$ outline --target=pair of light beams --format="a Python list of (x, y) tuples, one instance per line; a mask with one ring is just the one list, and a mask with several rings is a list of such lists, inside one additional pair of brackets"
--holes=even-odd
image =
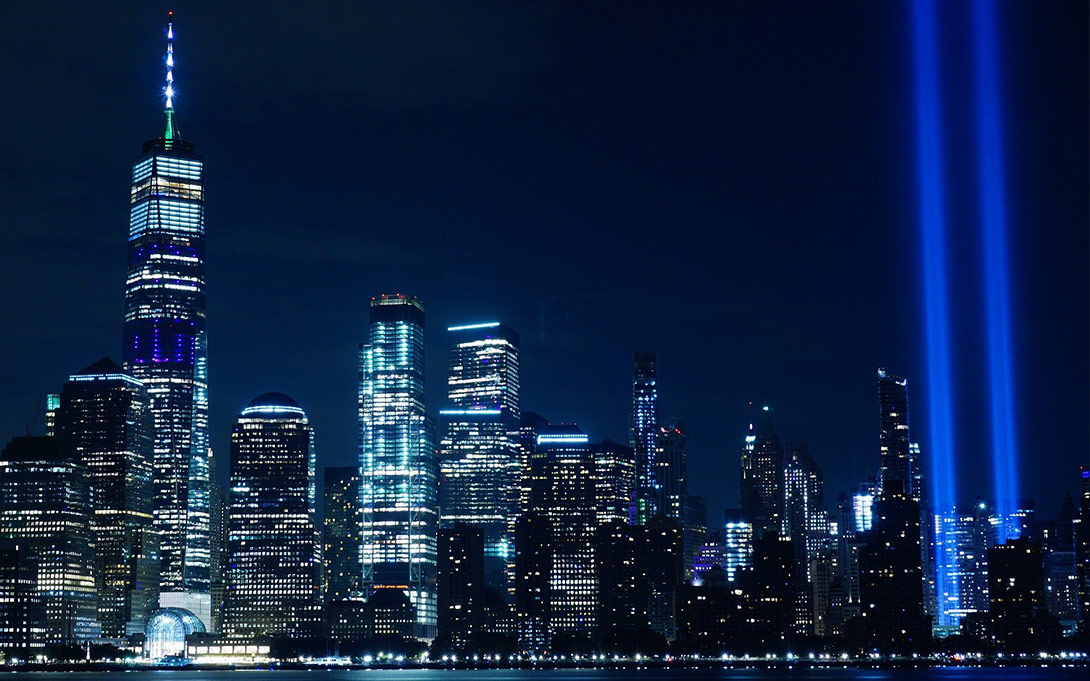
[[(971, 10), (974, 66), (977, 169), (989, 383), (994, 491), (1000, 523), (1000, 542), (1018, 533), (1008, 525), (1018, 502), (1017, 443), (1015, 414), (1009, 278), (1008, 273), (1003, 144), (1001, 121), (997, 13), (994, 0), (974, 0)], [(931, 432), (931, 489), (936, 513), (948, 512), (955, 506), (956, 442), (953, 421), (953, 375), (950, 335), (949, 285), (947, 271), (944, 154), (937, 0), (913, 0), (912, 9), (918, 162), (918, 172), (926, 350), (929, 379), (929, 412)], [(941, 555), (937, 567), (939, 584), (947, 583)]]

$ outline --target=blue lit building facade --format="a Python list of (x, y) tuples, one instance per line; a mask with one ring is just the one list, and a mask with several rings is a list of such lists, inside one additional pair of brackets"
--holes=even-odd
[(280, 393), (266, 393), (254, 399), (239, 415), (231, 435), (230, 488), (230, 510), (228, 518), (228, 563), (224, 634), (244, 638), (267, 636), (309, 637), (320, 635), (321, 619), (320, 577), (321, 561), (319, 537), (315, 519), (316, 490), (313, 433), (305, 413), (293, 399)]
[(447, 407), (440, 411), (444, 427), (440, 450), (442, 526), (449, 527), (461, 523), (478, 527), (484, 536), (485, 585), (507, 593), (514, 562), (514, 532), (518, 509), (519, 475), (518, 429), (520, 422), (519, 397), (519, 336), (512, 328), (495, 322), (448, 327), (451, 340), (447, 386)]
[(173, 105), (173, 26), (168, 26), (165, 127), (162, 136), (146, 141), (133, 168), (125, 304), (123, 362), (126, 372), (143, 383), (148, 393), (154, 425), (154, 524), (161, 537), (161, 603), (192, 609), (210, 629), (210, 510), (207, 369), (203, 160), (178, 133)]
[(92, 502), (91, 526), (96, 554), (95, 574), (98, 597), (98, 614), (104, 638), (118, 638), (142, 632), (148, 619), (158, 606), (159, 588), (158, 534), (152, 526), (152, 426), (147, 392), (139, 381), (123, 373), (120, 365), (105, 357), (69, 378), (60, 395), (57, 429), (63, 447), (85, 466), (88, 471)]
[(728, 581), (732, 582), (739, 578), (740, 573), (751, 568), (753, 564), (754, 525), (750, 513), (743, 509), (726, 509), (725, 514), (725, 521), (723, 535), (723, 567)]
[(416, 611), (415, 635), (422, 638), (434, 638), (437, 620), (436, 569), (439, 510), (438, 495), (439, 466), (434, 441), (434, 426), (425, 411), (424, 372), (424, 307), (418, 299), (398, 294), (370, 300), (370, 340), (361, 347), (359, 381), (361, 543), (362, 587), (370, 596), (381, 589), (397, 589), (407, 594)]
[(936, 549), (937, 558), (942, 561), (942, 573), (947, 577), (938, 599), (939, 609), (936, 623), (940, 631), (955, 632), (964, 617), (973, 613), (986, 612), (989, 606), (988, 577), (988, 549), (997, 543), (999, 521), (985, 502), (978, 500), (970, 509), (956, 509), (936, 516), (936, 522), (941, 528)]
[(656, 477), (656, 460), (657, 440), (659, 433), (657, 407), (657, 360), (655, 351), (635, 351), (634, 356), (633, 389), (633, 399), (630, 434), (630, 444), (635, 453), (636, 469), (636, 489), (632, 511), (632, 519), (635, 524), (645, 524), (659, 512), (658, 504), (660, 495), (659, 484)]

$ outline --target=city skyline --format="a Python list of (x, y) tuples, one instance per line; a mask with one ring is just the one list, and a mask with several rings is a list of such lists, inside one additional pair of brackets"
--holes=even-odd
[[(229, 173), (209, 172), (199, 134), (182, 136), (180, 108), (188, 81), (184, 46), (213, 46), (178, 30), (173, 10), (162, 27), (158, 127), (132, 162), (124, 285), (120, 363), (105, 356), (43, 391), (24, 430), (0, 450), (0, 656), (39, 661), (124, 649), (148, 659), (304, 659), (317, 653), (368, 663), (368, 648), (396, 645), (397, 661), (503, 650), (533, 656), (609, 651), (671, 659), (758, 652), (791, 660), (801, 644), (816, 652), (934, 659), (983, 648), (991, 659), (1086, 640), (1090, 613), (1090, 470), (1083, 456), (1041, 448), (1056, 430), (1020, 420), (1047, 399), (1032, 399), (1025, 318), (1040, 302), (1016, 282), (1035, 262), (1009, 234), (1026, 233), (1005, 124), (1023, 132), (1003, 99), (1020, 81), (1002, 80), (1006, 8), (977, 0), (966, 17), (936, 0), (910, 0), (907, 175), (874, 199), (886, 210), (905, 200), (918, 251), (895, 223), (843, 224), (839, 233), (811, 221), (849, 204), (845, 196), (823, 196), (790, 232), (753, 234), (745, 219), (706, 230), (717, 209), (741, 200), (683, 183), (734, 190), (728, 169), (698, 171), (674, 148), (678, 184), (615, 172), (566, 178), (571, 190), (625, 198), (572, 239), (522, 201), (506, 207), (524, 226), (463, 218), (504, 202), (498, 188), (472, 188), (473, 164), (429, 183), (419, 176), (412, 200), (382, 218), (374, 166), (397, 168), (398, 156), (355, 152), (381, 114), (368, 99), (356, 127), (326, 154), (328, 188), (300, 165), (256, 189), (238, 185), (280, 165), (297, 141), (288, 133)], [(280, 351), (231, 425), (228, 455), (216, 457), (218, 403), (209, 377), (250, 365), (270, 348)], [(354, 410), (355, 448), (320, 459), (320, 428), (299, 390), (320, 406), (334, 403), (341, 372), (355, 378)], [(232, 247), (230, 214), (250, 193), (254, 220), (279, 198), (303, 241), (292, 246), (262, 228)], [(205, 189), (226, 191), (226, 277), (264, 286), (239, 307), (215, 287), (217, 220)], [(612, 439), (614, 365), (603, 354), (630, 356), (627, 438)], [(854, 372), (873, 355), (868, 432), (855, 428)], [(446, 228), (411, 222), (443, 186), (453, 189)], [(340, 238), (336, 259), (354, 270), (340, 290), (312, 291), (334, 265), (321, 250)], [(522, 7), (527, 25), (609, 17), (550, 4), (541, 17)], [(316, 199), (347, 178), (359, 211), (338, 226), (336, 198)], [(516, 181), (508, 189), (570, 211), (572, 195)], [(220, 359), (210, 352), (220, 328), (227, 339), (244, 332), (250, 351)], [(351, 325), (358, 347), (351, 371), (328, 352)], [(768, 395), (745, 403), (746, 427), (735, 433), (731, 406), (739, 387)], [(446, 347), (446, 396), (429, 385), (434, 347)], [(471, 315), (437, 327), (422, 292), (438, 284), (443, 315)], [(612, 235), (606, 225), (646, 201), (659, 201), (659, 214), (640, 215)], [(357, 285), (381, 283), (366, 300), (366, 323), (353, 317)], [(526, 335), (527, 284), (546, 292)], [(626, 142), (610, 159), (648, 154), (641, 141), (613, 130)], [(74, 271), (64, 277), (76, 301), (96, 295)], [(311, 350), (305, 377), (288, 378), (298, 347)], [(949, 50), (960, 30), (973, 40), (969, 56)], [(500, 144), (482, 152), (482, 169), (511, 151)], [(530, 171), (580, 153), (531, 157)], [(307, 99), (316, 120), (341, 104)], [(220, 300), (234, 311), (216, 325), (208, 307)], [(665, 77), (658, 84), (688, 98), (699, 93)], [(653, 33), (713, 35), (684, 24)], [(291, 306), (286, 290), (308, 292), (306, 307)], [(648, 142), (689, 134), (655, 127)], [(1039, 507), (1029, 478), (1049, 481)], [(1065, 382), (1053, 375), (1050, 396), (1063, 402)], [(259, 324), (248, 323), (247, 310), (271, 305)], [(869, 259), (853, 251), (869, 238), (878, 246)], [(831, 427), (842, 444), (831, 450), (820, 434)], [(314, 310), (346, 326), (307, 322)], [(282, 264), (265, 270), (252, 260), (265, 255)], [(725, 475), (709, 473), (709, 446)], [(730, 5), (724, 18), (743, 20), (747, 12)], [(962, 123), (977, 135), (948, 137)], [(857, 8), (859, 20), (889, 17)], [(537, 352), (549, 372), (534, 377)], [(785, 271), (793, 257), (810, 267)]]
[[(270, 387), (296, 396), (314, 421), (320, 466), (352, 463), (354, 452), (353, 400), (354, 346), (365, 335), (367, 298), (381, 292), (397, 290), (421, 297), (428, 306), (433, 328), (492, 320), (507, 323), (522, 334), (523, 408), (548, 415), (555, 421), (579, 422), (594, 438), (625, 442), (630, 401), (631, 351), (644, 347), (658, 350), (660, 410), (686, 420), (688, 454), (693, 492), (707, 496), (710, 510), (738, 506), (736, 456), (745, 433), (747, 401), (771, 404), (779, 435), (785, 441), (807, 441), (811, 455), (824, 468), (829, 490), (846, 490), (877, 468), (878, 431), (872, 375), (879, 365), (907, 378), (913, 395), (913, 430), (926, 428), (923, 387), (928, 383), (922, 360), (919, 305), (912, 284), (916, 276), (913, 220), (907, 216), (901, 224), (890, 217), (894, 211), (885, 208), (880, 215), (902, 228), (900, 238), (892, 227), (887, 233), (866, 235), (859, 227), (834, 233), (839, 243), (862, 243), (866, 250), (886, 252), (894, 245), (903, 256), (891, 272), (865, 263), (862, 257), (845, 260), (821, 250), (834, 266), (851, 264), (862, 269), (856, 279), (833, 275), (834, 283), (818, 284), (824, 299), (803, 294), (789, 273), (803, 253), (743, 234), (744, 230), (729, 230), (731, 239), (710, 239), (699, 234), (723, 214), (724, 205), (698, 213), (700, 229), (683, 230), (676, 244), (680, 259), (707, 273), (698, 277), (673, 268), (681, 283), (696, 292), (705, 275), (718, 286), (708, 287), (713, 313), (732, 321), (725, 323), (696, 319), (694, 327), (706, 333), (676, 334), (676, 313), (688, 319), (699, 309), (660, 292), (666, 289), (663, 278), (623, 278), (623, 287), (612, 286), (597, 277), (577, 277), (552, 289), (515, 269), (492, 268), (483, 277), (460, 273), (479, 264), (479, 256), (464, 252), (465, 268), (437, 255), (431, 246), (422, 243), (418, 252), (396, 245), (393, 229), (368, 228), (373, 224), (395, 227), (402, 220), (388, 217), (376, 222), (353, 221), (351, 230), (321, 232), (313, 250), (297, 249), (296, 261), (281, 254), (291, 247), (284, 240), (284, 231), (274, 225), (260, 198), (277, 205), (271, 192), (256, 192), (249, 185), (265, 186), (269, 178), (261, 169), (227, 173), (241, 153), (224, 144), (227, 130), (238, 135), (246, 150), (254, 150), (236, 115), (242, 102), (228, 97), (227, 125), (217, 126), (211, 94), (224, 86), (226, 75), (216, 75), (216, 59), (226, 47), (223, 31), (208, 24), (215, 18), (237, 26), (241, 17), (186, 7), (185, 34), (198, 41), (182, 59), (193, 69), (184, 77), (178, 100), (186, 136), (199, 140), (202, 154), (217, 157), (215, 219), (209, 222), (222, 247), (209, 254), (209, 285), (216, 293), (210, 301), (209, 327), (217, 329), (210, 344), (210, 432), (213, 448), (224, 462), (231, 419), (256, 391)], [(113, 198), (80, 214), (103, 229), (92, 230), (104, 243), (81, 236), (74, 242), (91, 249), (92, 258), (81, 257), (81, 268), (54, 269), (53, 261), (68, 264), (67, 255), (60, 251), (55, 258), (41, 258), (43, 246), (28, 241), (18, 213), (25, 202), (12, 199), (14, 236), (10, 236), (12, 256), (34, 263), (35, 270), (45, 269), (45, 276), (34, 275), (35, 286), (29, 290), (19, 282), (5, 278), (5, 309), (27, 321), (15, 328), (9, 342), (16, 343), (6, 355), (19, 358), (18, 367), (8, 367), (13, 379), (4, 381), (3, 423), (10, 434), (20, 433), (45, 394), (57, 391), (67, 376), (103, 355), (116, 356), (120, 333), (114, 328), (120, 303), (118, 252), (124, 221)], [(1084, 358), (1077, 350), (1085, 348), (1085, 330), (1080, 327), (1069, 338), (1042, 340), (1047, 331), (1034, 329), (1056, 299), (1033, 295), (1051, 261), (1040, 257), (1045, 251), (1031, 250), (1022, 263), (1023, 282), (1038, 283), (1021, 301), (1042, 300), (1042, 306), (1022, 305), (1020, 333), (1037, 335), (1022, 338), (1017, 348), (1023, 363), (1017, 377), (1020, 395), (1038, 394), (1042, 375), (1064, 387), (1056, 397), (1039, 404), (1022, 399), (1022, 462), (1025, 496), (1034, 497), (1046, 515), (1054, 511), (1044, 493), (1046, 481), (1073, 479), (1070, 472), (1085, 460), (1072, 453), (1083, 451), (1085, 420), (1069, 416), (1085, 414), (1085, 384)], [(126, 49), (94, 51), (93, 61), (103, 72), (117, 73), (117, 88), (131, 104), (117, 124), (99, 121), (105, 139), (118, 127), (125, 139), (81, 163), (117, 181), (133, 158), (126, 150), (159, 129), (152, 83), (162, 76), (146, 49), (157, 34), (161, 15), (148, 11), (146, 17), (122, 17), (106, 13), (89, 21), (113, 21), (120, 27), (145, 24), (155, 30), (116, 29)], [(959, 402), (958, 441), (966, 450), (958, 455), (966, 468), (976, 462), (988, 465), (990, 453), (986, 397), (982, 370), (975, 372), (971, 362), (961, 361), (971, 379), (958, 391)], [(364, 121), (376, 131), (352, 140), (354, 153), (375, 145), (360, 158), (379, 167), (395, 158), (393, 142), (379, 142), (381, 127), (391, 125), (390, 102), (366, 104), (366, 94), (388, 92), (377, 85), (356, 82), (352, 102), (364, 101)], [(719, 262), (694, 257), (694, 248), (725, 246), (738, 249), (777, 273), (775, 277), (755, 278), (744, 288), (730, 290), (731, 279), (714, 274)], [(897, 124), (874, 142), (882, 149), (907, 147), (912, 127), (900, 118), (900, 107), (908, 102), (908, 95), (888, 90), (886, 103), (877, 105), (883, 125)], [(883, 196), (912, 215), (914, 193), (911, 186), (911, 154), (906, 152), (886, 169)], [(1046, 432), (1041, 470), (1027, 468), (1027, 424), (1042, 421), (1041, 415), (1068, 414), (1069, 433)], [(428, 411), (433, 416), (439, 410), (446, 349), (435, 333), (426, 344)], [(446, 197), (457, 207), (455, 223), (463, 228), (494, 193), (474, 199), (473, 193), (450, 192), (443, 177), (425, 174), (423, 178), (438, 188), (432, 198)], [(608, 218), (602, 236), (587, 243), (589, 255), (607, 259), (613, 247), (627, 257), (627, 233), (619, 228), (618, 217)], [(846, 311), (832, 294), (853, 295), (860, 281), (879, 282), (888, 295), (883, 298), (897, 313), (873, 311), (874, 299), (866, 299)], [(581, 258), (573, 258), (559, 245), (576, 235), (562, 230), (556, 244), (544, 243), (539, 257), (563, 264), (559, 271), (568, 274), (585, 266)], [(516, 211), (508, 205), (501, 214), (493, 214), (475, 233), (501, 235), (535, 211)], [(375, 272), (362, 275), (347, 267), (325, 244), (348, 244)], [(1078, 281), (1064, 290), (1064, 307), (1079, 308), (1086, 291), (1084, 266), (1068, 269)], [(256, 265), (234, 272), (225, 258), (236, 257), (243, 242), (256, 244)], [(1035, 227), (1035, 235), (1045, 245), (1061, 238), (1071, 221)], [(501, 147), (512, 140), (492, 134), (489, 156), (468, 156), (476, 162), (492, 157), (511, 164), (511, 155)], [(984, 336), (968, 321), (959, 341), (965, 352), (983, 348)], [(958, 498), (963, 503), (978, 495), (991, 497), (990, 479), (963, 485)], [(741, 337), (739, 345), (715, 349), (702, 341), (725, 329)], [(304, 179), (304, 185), (314, 196), (299, 196), (301, 205), (309, 209), (330, 198), (325, 190)], [(633, 229), (644, 235), (656, 224), (672, 224), (672, 217), (659, 206), (653, 219), (637, 221)], [(656, 119), (658, 108), (638, 109), (626, 123), (640, 131)], [(1057, 53), (1024, 41), (1013, 45), (1040, 60), (1057, 59)], [(896, 31), (894, 9), (864, 13), (892, 33)], [(336, 120), (343, 114), (342, 107), (318, 100), (313, 114)], [(597, 145), (596, 153), (604, 154), (618, 138), (607, 135), (599, 139), (588, 129), (582, 133)], [(394, 166), (400, 181), (420, 184), (411, 162)], [(260, 210), (254, 219), (239, 219), (241, 208), (228, 200), (232, 195)], [(294, 115), (274, 107), (261, 107), (262, 116), (284, 123)], [(444, 149), (441, 136), (430, 139), (449, 164), (465, 148)], [(966, 281), (957, 286), (963, 304), (975, 299), (974, 284)], [(429, 235), (435, 235), (422, 219), (428, 211), (409, 210), (410, 219)], [(303, 310), (302, 300), (321, 300), (324, 295), (334, 301), (314, 310)], [(53, 281), (67, 281), (71, 291), (63, 296), (52, 295)], [(232, 330), (234, 326), (263, 330), (266, 341)], [(653, 139), (679, 140), (677, 131), (666, 125)], [(484, 94), (484, 102), (511, 91), (508, 83), (493, 84), (499, 91)], [(676, 92), (660, 71), (655, 83), (661, 93)], [(64, 208), (48, 206), (42, 220), (60, 220)], [(53, 331), (29, 345), (24, 334), (34, 329)], [(700, 155), (673, 157), (674, 164), (705, 163)], [(322, 138), (305, 125), (297, 127), (315, 147)], [(438, 278), (424, 271), (445, 261), (449, 271)], [(483, 177), (469, 166), (467, 177), (479, 191)], [(528, 130), (555, 133), (555, 129), (536, 119)], [(467, 57), (458, 66), (471, 74), (480, 64)], [(1013, 192), (1029, 185), (1016, 176), (1007, 178)], [(903, 57), (890, 51), (882, 65), (898, 65)], [(561, 12), (561, 17), (534, 17), (572, 28)], [(292, 316), (305, 320), (306, 334), (286, 333), (300, 325)], [(829, 113), (814, 124), (837, 129)], [(568, 103), (562, 113), (594, 112)], [(101, 191), (102, 197), (118, 197), (121, 193), (116, 186)], [(414, 104), (401, 102), (393, 108), (421, 113)], [(1012, 24), (1019, 9), (1007, 8), (1004, 23)], [(349, 289), (354, 296), (329, 296), (333, 288)], [(291, 159), (301, 152), (290, 144), (281, 151)], [(629, 178), (621, 184), (630, 191), (644, 185)], [(804, 339), (807, 333), (825, 341), (815, 347)], [(719, 187), (729, 170), (713, 170)], [(587, 215), (594, 215), (598, 204), (583, 202)], [(701, 200), (709, 204), (711, 187), (702, 187)], [(255, 131), (266, 130), (271, 121), (256, 120)], [(269, 276), (274, 267), (286, 267), (284, 277)], [(745, 14), (733, 18), (742, 23), (761, 20)], [(671, 53), (674, 65), (691, 64), (681, 56)], [(627, 179), (610, 164), (610, 179)], [(366, 211), (372, 218), (395, 205), (386, 203), (386, 208)], [(622, 93), (612, 92), (613, 102), (629, 101)], [(456, 124), (483, 133), (461, 117)], [(563, 215), (573, 215), (579, 204), (568, 204)], [(279, 226), (303, 219), (289, 209), (290, 218)], [(873, 338), (861, 339), (872, 325), (878, 329)], [(1016, 92), (1025, 92), (1026, 82), (1015, 79)], [(552, 175), (551, 187), (578, 188), (556, 183), (558, 175)], [(566, 74), (563, 58), (551, 66)], [(555, 223), (539, 220), (533, 223), (540, 229)], [(806, 90), (820, 102), (831, 103), (812, 90)], [(1016, 225), (1029, 225), (1025, 210)], [(470, 103), (471, 113), (483, 106), (479, 100)], [(76, 189), (83, 202), (89, 201), (83, 189)], [(773, 235), (784, 236), (783, 226), (772, 230)], [(971, 181), (959, 182), (970, 195)], [(630, 159), (635, 152), (627, 148), (621, 156)], [(840, 349), (851, 338), (851, 353)], [(1072, 366), (1066, 373), (1049, 369)], [(306, 171), (288, 177), (307, 178)], [(372, 171), (363, 170), (365, 177), (373, 180)], [(645, 314), (648, 309), (655, 311), (654, 320)], [(578, 223), (593, 224), (585, 215)], [(376, 194), (384, 184), (375, 180)], [(367, 235), (362, 249), (359, 233)], [(330, 273), (320, 271), (331, 261)], [(658, 257), (670, 259), (670, 249)], [(222, 464), (219, 479), (227, 479)], [(1068, 168), (1077, 176), (1085, 170)], [(314, 356), (329, 358), (315, 364)], [(791, 334), (797, 324), (803, 333)], [(733, 301), (733, 293), (746, 302)], [(721, 108), (725, 101), (712, 99)], [(829, 394), (843, 399), (826, 400)], [(652, 158), (637, 154), (635, 160)], [(439, 238), (440, 249), (448, 244)]]

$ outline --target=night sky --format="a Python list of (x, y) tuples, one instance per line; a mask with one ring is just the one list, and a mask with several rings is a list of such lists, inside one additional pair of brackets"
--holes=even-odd
[[(356, 351), (366, 336), (368, 298), (386, 291), (416, 294), (426, 305), (429, 411), (443, 407), (447, 325), (499, 319), (521, 331), (522, 409), (583, 426), (594, 438), (627, 441), (633, 349), (657, 349), (661, 408), (688, 423), (691, 490), (707, 496), (712, 526), (738, 501), (738, 460), (751, 400), (771, 406), (781, 440), (805, 440), (826, 474), (826, 503), (878, 466), (877, 366), (908, 377), (914, 437), (927, 443), (927, 370), (924, 362), (909, 7), (900, 3), (544, 3), (185, 3), (175, 6), (177, 110), (180, 129), (206, 158), (211, 427), (222, 476), (233, 418), (254, 395), (273, 390), (289, 393), (306, 409), (316, 430), (319, 465), (348, 465), (356, 458)], [(130, 172), (143, 140), (161, 134), (165, 3), (0, 5), (0, 352), (0, 436), (22, 435), (45, 393), (59, 391), (65, 377), (105, 355), (120, 359)], [(1086, 2), (1001, 4), (1002, 85), (1023, 491), (1050, 515), (1088, 457), (1090, 310), (1088, 267), (1088, 19)], [(991, 493), (990, 448), (968, 5), (947, 3), (942, 26), (957, 438), (962, 498)]]

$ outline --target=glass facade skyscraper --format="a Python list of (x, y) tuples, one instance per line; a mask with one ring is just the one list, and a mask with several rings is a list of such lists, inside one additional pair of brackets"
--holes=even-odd
[(154, 524), (161, 537), (161, 604), (190, 608), (210, 629), (210, 512), (206, 322), (205, 305), (205, 259), (203, 160), (179, 134), (173, 105), (173, 27), (170, 23), (167, 36), (165, 129), (161, 136), (146, 141), (133, 168), (125, 304), (123, 362), (126, 372), (145, 384), (154, 424)]
[(418, 299), (398, 294), (381, 296), (370, 300), (370, 341), (361, 347), (359, 381), (361, 539), (362, 587), (372, 597), (377, 590), (396, 589), (406, 592), (416, 611), (415, 635), (422, 638), (434, 638), (437, 618), (436, 572), (438, 515), (438, 460), (434, 443), (434, 426), (426, 414), (424, 384), (424, 307)]
[(224, 627), (226, 635), (246, 638), (264, 636), (314, 637), (321, 632), (320, 578), (321, 566), (320, 546), (315, 517), (316, 490), (313, 433), (305, 413), (293, 399), (280, 393), (266, 393), (254, 399), (239, 415), (231, 435), (230, 487), (231, 491), (228, 544), (229, 562)]
[(440, 411), (444, 427), (440, 450), (442, 523), (445, 528), (460, 522), (480, 528), (484, 537), (485, 584), (504, 592), (508, 591), (514, 555), (513, 545), (519, 486), (519, 463), (517, 433), (520, 421), (519, 400), (519, 335), (508, 326), (495, 322), (448, 327), (451, 340), (447, 386), (447, 407)]
[(972, 508), (960, 510), (956, 509), (937, 515), (936, 522), (941, 529), (937, 534), (940, 539), (936, 547), (937, 559), (943, 561), (942, 572), (946, 577), (939, 597), (938, 625), (949, 631), (956, 629), (964, 617), (972, 613), (987, 611), (989, 602), (988, 587), (988, 549), (997, 543), (999, 522), (994, 513), (983, 500), (978, 500)]
[(659, 433), (657, 407), (657, 360), (655, 351), (635, 351), (634, 356), (633, 387), (633, 398), (630, 434), (630, 444), (634, 451), (636, 464), (636, 489), (633, 501), (632, 519), (635, 524), (645, 524), (659, 512), (658, 505), (660, 493), (656, 475), (656, 460), (657, 440)]
[(0, 549), (18, 549), (16, 559), (41, 607), (34, 615), (43, 619), (27, 623), (42, 632), (38, 642), (76, 644), (99, 636), (101, 630), (97, 617), (97, 595), (94, 571), (95, 561), (91, 523), (92, 501), (87, 467), (63, 449), (57, 437), (14, 437), (0, 453)]
[(96, 555), (95, 574), (98, 597), (98, 614), (104, 637), (117, 638), (143, 632), (147, 620), (158, 605), (159, 582), (158, 535), (152, 527), (152, 425), (147, 394), (141, 382), (123, 373), (117, 362), (104, 358), (69, 378), (61, 394), (58, 415), (58, 435), (63, 447), (85, 466), (88, 471), (93, 509), (91, 524)]

